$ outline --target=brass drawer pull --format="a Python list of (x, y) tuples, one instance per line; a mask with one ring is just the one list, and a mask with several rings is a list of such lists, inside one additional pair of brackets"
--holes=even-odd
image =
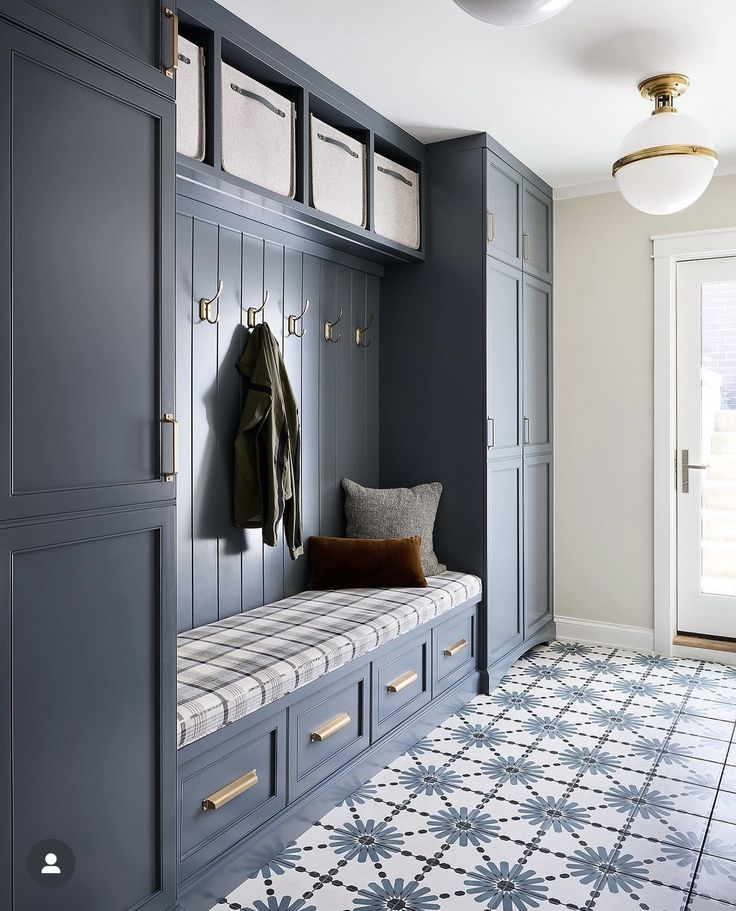
[(179, 425), (174, 415), (170, 413), (166, 413), (163, 418), (163, 423), (170, 425), (172, 429), (172, 464), (171, 471), (162, 470), (163, 480), (169, 482), (174, 480), (179, 470)]
[(415, 671), (407, 671), (390, 683), (386, 687), (388, 693), (398, 693), (415, 682), (418, 678), (418, 673)]
[(464, 638), (459, 640), (452, 645), (448, 647), (443, 650), (443, 657), (453, 657), (468, 646), (468, 641)]
[(346, 713), (341, 713), (320, 727), (310, 734), (310, 742), (324, 742), (333, 735), (347, 726), (351, 723), (351, 717)]
[(259, 783), (256, 770), (254, 769), (219, 790), (201, 802), (203, 811), (212, 810), (217, 810)]

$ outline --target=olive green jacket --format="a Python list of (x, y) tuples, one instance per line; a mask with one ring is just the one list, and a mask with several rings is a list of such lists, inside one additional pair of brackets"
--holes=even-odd
[(300, 451), (298, 410), (278, 344), (267, 324), (259, 324), (253, 329), (238, 367), (246, 380), (245, 403), (235, 443), (234, 505), (236, 525), (241, 528), (263, 528), (263, 541), (270, 546), (276, 546), (279, 522), (283, 519), (285, 536), (292, 559), (297, 559), (303, 552), (300, 504)]

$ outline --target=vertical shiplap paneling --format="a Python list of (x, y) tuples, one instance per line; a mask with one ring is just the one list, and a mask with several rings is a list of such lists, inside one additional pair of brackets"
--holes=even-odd
[[(302, 340), (296, 335), (288, 335), (288, 314), (299, 315), (303, 305), (302, 286), (303, 254), (298, 251), (286, 248), (284, 252), (284, 288), (283, 355), (289, 380), (299, 409), (300, 421), (303, 427), (302, 404)], [(288, 548), (284, 543), (283, 554), (283, 567), (284, 595), (288, 596), (303, 590), (303, 567), (305, 556), (293, 561)], [(300, 448), (297, 458), (296, 469), (301, 477), (302, 452)], [(303, 510), (303, 501), (300, 476), (299, 481), (299, 510)], [(302, 324), (297, 324), (297, 332), (302, 332), (303, 328)]]
[[(305, 253), (302, 266), (302, 297), (310, 302), (310, 308), (303, 321), (302, 329), (305, 333), (301, 341), (302, 374), (301, 379), (301, 416), (303, 533), (305, 542), (312, 536), (320, 534), (320, 386), (319, 363), (321, 347), (324, 343), (321, 334), (321, 260)], [(308, 553), (302, 561), (303, 585), (308, 583)]]
[(192, 516), (192, 476), (191, 465), (192, 443), (191, 404), (192, 372), (192, 332), (195, 315), (195, 304), (192, 290), (193, 218), (178, 214), (176, 225), (176, 368), (177, 414), (180, 437), (180, 469), (177, 481), (177, 586), (178, 590), (177, 611), (177, 627), (179, 631), (189, 629), (194, 625), (193, 607), (192, 566), (193, 535)]
[[(331, 343), (320, 337), (319, 372), (319, 464), (320, 486), (320, 535), (336, 536), (340, 535), (340, 516), (336, 507), (337, 501), (336, 481), (337, 469), (337, 381), (338, 349), (345, 339), (346, 314), (334, 330), (334, 337), (341, 340)], [(321, 264), (320, 333), (326, 321), (335, 322), (340, 311), (337, 289), (338, 265), (323, 260)]]
[[(248, 306), (260, 307), (263, 302), (264, 290), (264, 240), (248, 235), (243, 235), (242, 274), (242, 306), (241, 319), (245, 326)], [(245, 534), (242, 562), (243, 610), (247, 610), (264, 604), (262, 531), (258, 529), (248, 529)]]
[(367, 422), (366, 405), (366, 372), (367, 354), (371, 347), (367, 337), (364, 344), (369, 344), (369, 348), (359, 347), (356, 342), (356, 330), (366, 326), (366, 274), (353, 269), (351, 287), (351, 317), (350, 328), (351, 372), (350, 443), (350, 465), (348, 475), (351, 479), (364, 486), (368, 484), (366, 426)]
[[(380, 280), (377, 276), (367, 275), (366, 317), (369, 321), (373, 316), (373, 322), (367, 336), (372, 343), (366, 351), (366, 394), (365, 398), (367, 458), (367, 486), (379, 487), (379, 381), (380, 315), (379, 311), (380, 297)], [(408, 346), (412, 344), (412, 338), (401, 340)], [(411, 381), (411, 377), (407, 377), (407, 382)]]
[(333, 346), (337, 351), (336, 452), (336, 471), (334, 485), (334, 494), (335, 534), (342, 537), (345, 532), (344, 499), (342, 488), (342, 480), (350, 476), (351, 462), (351, 438), (352, 384), (351, 365), (354, 347), (354, 324), (352, 318), (352, 282), (353, 270), (343, 266), (338, 266), (337, 285), (338, 307), (344, 310), (344, 316), (341, 324), (342, 330), (340, 344)]
[(215, 496), (219, 529), (218, 537), (219, 593), (218, 616), (222, 618), (238, 613), (242, 610), (241, 558), (244, 535), (234, 524), (233, 492), (234, 488), (234, 444), (241, 413), (241, 376), (236, 366), (245, 348), (246, 333), (241, 323), (242, 232), (219, 227), (219, 276), (223, 283), (223, 290), (220, 300), (218, 331), (218, 408), (216, 442), (218, 449), (218, 466), (217, 487)]
[(218, 588), (218, 541), (219, 519), (214, 495), (217, 485), (217, 328), (199, 319), (198, 302), (203, 297), (212, 297), (216, 291), (218, 279), (218, 227), (195, 219), (194, 226), (193, 292), (194, 320), (192, 338), (192, 497), (193, 523), (193, 614), (196, 627), (217, 620)]
[[(284, 246), (267, 241), (264, 251), (264, 291), (270, 291), (269, 302), (262, 316), (264, 320), (269, 326), (283, 352), (284, 276)], [(284, 574), (283, 561), (284, 541), (283, 528), (280, 524), (277, 530), (277, 541), (275, 547), (263, 545), (264, 601), (268, 603), (283, 598), (284, 584)]]

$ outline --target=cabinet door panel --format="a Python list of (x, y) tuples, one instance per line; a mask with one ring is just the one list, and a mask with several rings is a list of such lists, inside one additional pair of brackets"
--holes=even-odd
[(551, 456), (526, 458), (524, 464), (524, 615), (525, 636), (531, 636), (552, 617), (551, 583)]
[(173, 60), (173, 20), (164, 14), (164, 8), (177, 9), (174, 2), (154, 0), (66, 0), (28, 0), (28, 4), (21, 4), (16, 0), (8, 0), (9, 6), (8, 15), (49, 37), (140, 82), (151, 85), (159, 91), (174, 96), (174, 80), (166, 77), (164, 70)]
[(0, 192), (0, 212), (9, 242), (0, 253), (0, 279), (4, 285), (2, 317), (4, 368), (0, 377), (0, 517), (8, 518), (137, 503), (175, 497), (175, 485), (162, 479), (172, 460), (170, 429), (161, 423), (164, 412), (173, 412), (173, 240), (173, 108), (169, 103), (10, 26), (0, 25), (0, 47), (11, 75), (0, 98), (0, 114), (12, 126), (0, 143), (0, 166), (11, 179)]
[(486, 185), (487, 253), (492, 256), (521, 269), (522, 177), (488, 150), (486, 154)]
[(523, 294), (523, 407), (525, 452), (530, 453), (548, 448), (551, 444), (551, 364), (552, 338), (551, 289), (548, 285), (525, 276)]
[(488, 259), (486, 263), (486, 318), (487, 352), (486, 374), (487, 390), (487, 458), (506, 458), (520, 455), (520, 389), (520, 354), (521, 346), (520, 329), (522, 294), (521, 285), (522, 273)]
[(489, 463), (487, 469), (488, 527), (487, 536), (487, 587), (486, 596), (488, 616), (487, 653), (489, 664), (509, 651), (522, 641), (524, 634), (521, 576), (522, 558), (521, 518), (522, 514), (522, 480), (520, 460)]
[(551, 281), (552, 247), (552, 201), (531, 183), (524, 181), (523, 200), (523, 270), (545, 281)]
[[(168, 656), (174, 650), (174, 507), (15, 528), (0, 534), (0, 584), (7, 595), (2, 606), (0, 641), (9, 641), (8, 651), (0, 657), (3, 679), (10, 682), (13, 751), (3, 744), (1, 764), (12, 754), (13, 856), (13, 902), (6, 893), (0, 905), (14, 911), (79, 911), (80, 907), (124, 911), (134, 908), (163, 909), (174, 903), (175, 839), (174, 665)], [(53, 888), (39, 876), (47, 851), (56, 852), (61, 873)], [(3, 892), (11, 878), (0, 876)], [(9, 725), (1, 734), (10, 737)]]

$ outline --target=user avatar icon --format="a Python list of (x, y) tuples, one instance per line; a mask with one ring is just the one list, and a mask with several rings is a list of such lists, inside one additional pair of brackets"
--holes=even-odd
[(45, 875), (48, 874), (61, 874), (61, 870), (57, 863), (57, 855), (53, 853), (48, 853), (45, 857), (45, 865), (40, 872)]

